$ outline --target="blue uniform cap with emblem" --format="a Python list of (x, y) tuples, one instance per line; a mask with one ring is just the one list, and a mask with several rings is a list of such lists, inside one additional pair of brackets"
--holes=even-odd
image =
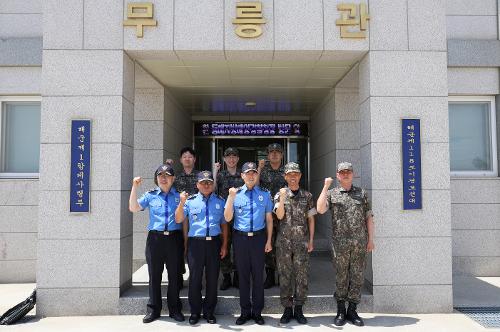
[(258, 172), (256, 163), (252, 162), (247, 162), (243, 164), (242, 168), (242, 172), (245, 173), (252, 171)]
[(155, 178), (160, 174), (164, 173), (171, 176), (174, 176), (174, 170), (171, 164), (163, 164), (159, 166), (155, 172)]
[(273, 151), (283, 152), (283, 150), (282, 146), (278, 143), (271, 143), (273, 144), (269, 144), (267, 148), (267, 152), (269, 153)]
[(201, 171), (203, 172), (199, 172), (197, 176), (197, 182), (209, 181), (214, 182), (214, 181), (213, 177), (212, 172), (208, 171)]

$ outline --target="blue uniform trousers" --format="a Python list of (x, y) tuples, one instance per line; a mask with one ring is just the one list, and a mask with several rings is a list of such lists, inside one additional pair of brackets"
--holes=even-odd
[[(188, 237), (188, 249), (187, 258), (190, 274), (188, 296), (191, 314), (201, 314), (202, 310), (204, 315), (213, 315), (217, 301), (217, 285), (220, 268), (220, 258), (221, 240), (218, 235), (210, 240), (205, 240), (205, 237), (198, 238)], [(204, 272), (206, 280), (206, 291), (204, 300), (202, 300), (202, 280)]]
[(179, 296), (179, 286), (180, 266), (179, 262), (182, 258), (184, 254), (183, 249), (183, 236), (182, 231), (171, 231), (169, 235), (165, 235), (161, 232), (149, 231), (146, 244), (146, 260), (148, 265), (149, 281), (149, 293), (148, 312), (152, 312), (156, 314), (160, 314), (162, 307), (161, 282), (163, 270), (165, 264), (168, 274), (168, 278), (167, 301), (169, 313), (181, 312), (182, 306)]
[[(239, 287), (241, 315), (260, 315), (264, 306), (264, 299), (263, 276), (265, 256), (266, 231), (258, 231), (254, 236), (248, 236), (235, 230), (233, 233), (233, 243), (237, 269), (239, 277)], [(250, 301), (250, 289), (252, 283), (252, 301)]]

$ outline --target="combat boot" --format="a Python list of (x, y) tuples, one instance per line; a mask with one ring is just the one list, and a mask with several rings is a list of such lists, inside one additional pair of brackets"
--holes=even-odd
[(337, 314), (334, 320), (334, 324), (337, 326), (343, 326), (346, 322), (346, 313), (345, 302), (343, 301), (337, 301)]
[(302, 305), (296, 305), (294, 309), (294, 317), (300, 325), (301, 324), (306, 324), (307, 322), (307, 320), (303, 314), (302, 307)]
[(233, 287), (240, 289), (239, 288), (239, 280), (238, 273), (236, 270), (233, 275), (233, 281), (232, 283)]
[(363, 321), (358, 315), (356, 311), (356, 309), (357, 305), (355, 303), (349, 302), (349, 304), (346, 315), (346, 319), (354, 325), (359, 326), (364, 326), (364, 322)]
[(270, 268), (266, 268), (266, 278), (263, 285), (264, 289), (268, 289), (271, 288), (276, 285), (275, 278), (275, 270)]
[(290, 321), (293, 316), (293, 314), (292, 307), (285, 307), (284, 313), (280, 319), (280, 323), (282, 324), (286, 324), (290, 322)]
[(224, 273), (222, 282), (220, 286), (220, 290), (226, 290), (230, 288), (231, 286), (231, 277), (230, 273)]

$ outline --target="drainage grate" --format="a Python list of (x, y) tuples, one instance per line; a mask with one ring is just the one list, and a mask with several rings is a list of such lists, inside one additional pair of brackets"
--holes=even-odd
[(455, 309), (463, 313), (481, 325), (486, 328), (500, 328), (500, 307), (456, 307)]

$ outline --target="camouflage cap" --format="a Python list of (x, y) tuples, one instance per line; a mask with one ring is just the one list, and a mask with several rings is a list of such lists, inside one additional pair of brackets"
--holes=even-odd
[(239, 152), (237, 148), (232, 147), (228, 147), (224, 152), (224, 157), (231, 155), (239, 156)]
[(173, 176), (174, 174), (174, 170), (171, 164), (163, 164), (159, 166), (155, 172), (155, 178), (160, 174), (165, 173), (168, 175)]
[(296, 172), (301, 173), (300, 167), (298, 163), (292, 162), (288, 162), (284, 167), (284, 173), (287, 174), (292, 172)]
[(243, 164), (242, 169), (242, 173), (246, 173), (252, 171), (258, 172), (257, 165), (253, 162), (247, 162)]
[(338, 164), (337, 168), (337, 172), (339, 172), (345, 170), (353, 171), (353, 167), (351, 163), (349, 162), (342, 162)]
[(212, 172), (208, 171), (201, 171), (203, 172), (199, 172), (197, 176), (197, 182), (209, 181), (214, 182), (214, 181), (213, 177)]
[(273, 151), (283, 152), (283, 150), (282, 146), (278, 143), (271, 143), (273, 144), (269, 144), (267, 148), (267, 152), (269, 153)]

